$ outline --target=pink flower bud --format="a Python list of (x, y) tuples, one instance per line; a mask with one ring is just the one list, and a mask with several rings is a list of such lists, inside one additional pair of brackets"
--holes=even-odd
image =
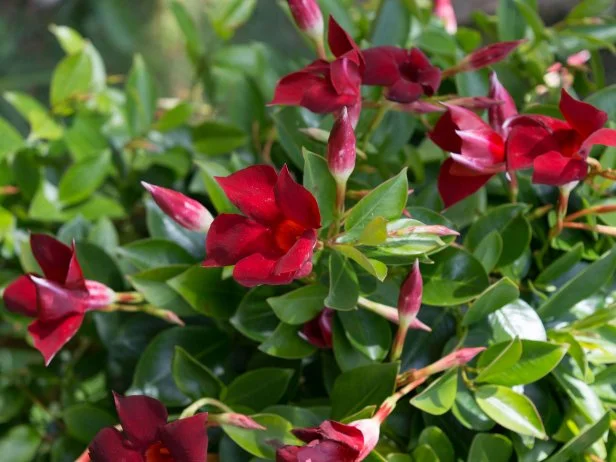
[(324, 26), (322, 14), (316, 0), (288, 0), (288, 4), (293, 17), (300, 30), (316, 38), (321, 39), (324, 30)]
[(477, 50), (465, 57), (462, 61), (452, 68), (446, 70), (445, 75), (450, 76), (462, 72), (467, 72), (481, 69), (492, 65), (502, 61), (508, 57), (521, 43), (525, 42), (525, 40), (516, 40), (518, 41), (499, 42), (488, 45)]
[(430, 375), (447, 370), (454, 367), (458, 367), (466, 364), (472, 360), (477, 355), (486, 349), (485, 347), (476, 347), (474, 348), (462, 348), (451, 353), (425, 368)]
[(202, 205), (198, 202), (176, 191), (142, 182), (143, 187), (150, 193), (158, 206), (172, 219), (185, 228), (194, 231), (207, 232), (213, 220), (211, 213)]
[(455, 11), (452, 5), (451, 0), (435, 0), (434, 7), (434, 14), (442, 20), (445, 26), (446, 31), (450, 34), (455, 34), (457, 30), (457, 21)]
[(364, 419), (352, 422), (349, 425), (358, 429), (362, 432), (364, 438), (363, 445), (357, 460), (360, 461), (364, 460), (376, 446), (379, 440), (380, 432), (380, 422), (373, 418), (369, 419)]
[(116, 293), (110, 288), (99, 282), (91, 280), (86, 280), (85, 283), (88, 292), (87, 303), (87, 310), (96, 310), (107, 306), (115, 302), (116, 298)]
[(419, 267), (419, 261), (415, 260), (413, 267), (402, 285), (399, 296), (397, 306), (399, 314), (400, 325), (408, 325), (416, 318), (421, 306), (423, 290), (423, 282)]
[(251, 430), (266, 430), (266, 428), (255, 421), (249, 416), (237, 413), (229, 412), (228, 413), (216, 414), (214, 415), (210, 414), (210, 421), (218, 423), (222, 425), (228, 425), (246, 429)]
[(327, 152), (327, 159), (329, 168), (337, 183), (345, 184), (353, 171), (355, 166), (356, 156), (356, 138), (347, 108), (343, 108), (335, 122), (329, 137)]

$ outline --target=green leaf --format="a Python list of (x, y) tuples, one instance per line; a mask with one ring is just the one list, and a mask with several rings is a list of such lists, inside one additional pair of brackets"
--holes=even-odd
[(66, 26), (59, 26), (52, 23), (49, 27), (50, 32), (53, 33), (56, 38), (63, 49), (68, 54), (75, 54), (83, 50), (87, 42), (76, 30)]
[(338, 316), (343, 326), (346, 337), (355, 348), (373, 361), (380, 361), (386, 358), (391, 342), (391, 328), (388, 321), (376, 314), (365, 310), (356, 310), (354, 311), (340, 312)]
[(13, 462), (30, 462), (34, 459), (42, 439), (38, 432), (34, 428), (24, 425), (19, 425), (12, 428), (5, 433), (0, 438), (0, 453), (5, 460)]
[(124, 280), (114, 260), (101, 248), (96, 245), (86, 241), (76, 242), (76, 249), (78, 258), (85, 278), (95, 280), (103, 283), (112, 288), (120, 288), (124, 287)]
[(495, 342), (499, 342), (509, 340), (516, 337), (523, 339), (543, 341), (547, 339), (546, 331), (544, 326), (536, 311), (522, 299), (519, 299), (514, 302), (506, 305), (488, 316), (488, 321), (492, 330), (492, 337)]
[(108, 253), (111, 253), (117, 249), (119, 245), (119, 238), (118, 233), (112, 221), (108, 217), (103, 217), (96, 222), (92, 227), (88, 235), (88, 240), (104, 250)]
[(359, 237), (358, 244), (363, 245), (376, 246), (385, 242), (388, 236), (387, 224), (387, 220), (381, 216), (377, 216), (370, 222), (366, 226)]
[(87, 403), (80, 403), (67, 407), (63, 413), (63, 418), (68, 434), (82, 443), (89, 444), (99, 431), (106, 427), (115, 426), (117, 419), (106, 411)]
[(423, 271), (424, 285), (423, 302), (430, 305), (451, 306), (467, 302), (474, 298), (488, 287), (488, 278), (482, 265), (469, 253), (462, 249), (450, 247), (432, 256), (434, 264), (424, 266)]
[(233, 326), (245, 336), (255, 341), (264, 342), (271, 336), (278, 325), (279, 321), (266, 299), (280, 294), (280, 290), (270, 286), (262, 286), (251, 289), (242, 299), (235, 314), (230, 321)]
[(434, 415), (442, 415), (451, 409), (455, 400), (457, 391), (458, 375), (458, 370), (455, 368), (448, 371), (436, 380), (431, 383), (429, 387), (410, 400), (411, 404), (425, 412)]
[(231, 382), (221, 398), (226, 404), (232, 407), (237, 406), (242, 406), (259, 411), (271, 405), (277, 404), (286, 391), (295, 372), (291, 369), (269, 368), (263, 368), (250, 371), (243, 374)]
[(187, 102), (180, 102), (162, 114), (155, 124), (155, 129), (162, 132), (169, 132), (180, 127), (188, 122), (193, 113), (193, 105)]
[(7, 101), (25, 118), (30, 125), (31, 132), (30, 137), (35, 139), (39, 138), (43, 139), (54, 140), (61, 138), (63, 134), (63, 130), (61, 126), (54, 121), (49, 115), (47, 110), (35, 99), (23, 93), (15, 92), (8, 92), (3, 95)]
[(125, 259), (132, 265), (141, 270), (157, 268), (157, 267), (174, 265), (179, 264), (188, 265), (194, 263), (194, 258), (184, 249), (170, 240), (149, 238), (131, 242), (124, 246), (116, 249), (116, 253), (121, 259)]
[(406, 204), (408, 191), (407, 171), (405, 167), (399, 174), (383, 183), (373, 190), (366, 196), (359, 201), (351, 210), (345, 222), (345, 228), (347, 231), (351, 230), (360, 233), (368, 223), (372, 221), (375, 217), (380, 216), (388, 220), (399, 218)]
[(513, 447), (511, 441), (503, 435), (495, 434), (489, 434), (479, 433), (473, 439), (467, 461), (470, 462), (508, 462), (513, 454)]
[(589, 265), (582, 271), (577, 274), (548, 299), (537, 311), (542, 319), (551, 319), (558, 318), (567, 313), (569, 309), (579, 302), (589, 297), (595, 293), (605, 284), (610, 281), (616, 268), (616, 249), (613, 249), (600, 259)]
[(594, 93), (586, 99), (586, 102), (608, 113), (609, 120), (616, 120), (616, 84), (612, 84)]
[(133, 381), (130, 390), (130, 394), (144, 394), (155, 397), (160, 400), (168, 406), (186, 406), (192, 401), (182, 393), (173, 380), (172, 370), (173, 359), (176, 347), (180, 347), (210, 369), (214, 371), (221, 367), (220, 363), (225, 357), (229, 348), (229, 340), (226, 335), (211, 327), (193, 326), (168, 328), (154, 337), (140, 357), (135, 370)]
[(227, 176), (231, 173), (225, 168), (219, 164), (213, 162), (198, 160), (194, 163), (199, 167), (205, 188), (209, 197), (218, 213), (232, 213), (237, 210), (229, 200), (220, 186), (214, 178), (216, 176)]
[(444, 432), (439, 428), (435, 426), (430, 426), (423, 429), (419, 436), (418, 442), (420, 445), (424, 444), (432, 448), (438, 457), (439, 462), (455, 462), (455, 452), (452, 443)]
[(194, 314), (192, 307), (187, 303), (181, 295), (166, 282), (185, 272), (188, 268), (184, 265), (172, 265), (145, 270), (128, 277), (131, 283), (145, 298), (150, 303), (160, 308), (169, 310), (181, 316), (189, 316)]
[(473, 255), (480, 261), (487, 273), (490, 273), (496, 266), (502, 254), (503, 246), (503, 240), (500, 234), (496, 231), (492, 231), (479, 243), (473, 252)]
[(257, 348), (261, 351), (271, 356), (286, 359), (301, 359), (311, 355), (318, 349), (303, 339), (300, 335), (299, 330), (302, 327), (280, 323), (270, 337)]
[(536, 284), (547, 284), (555, 280), (567, 272), (581, 260), (583, 254), (584, 246), (583, 242), (577, 242), (572, 248), (548, 265), (538, 276), (535, 281)]
[(381, 2), (379, 10), (372, 24), (371, 46), (393, 45), (405, 47), (411, 24), (411, 17), (407, 9), (402, 0), (388, 0)]
[(22, 411), (26, 404), (26, 396), (22, 391), (15, 387), (10, 386), (8, 387), (4, 387), (0, 389), (0, 423), (4, 424), (5, 423), (10, 422)]
[(573, 21), (589, 17), (595, 17), (600, 16), (613, 5), (613, 0), (583, 0), (574, 7), (567, 16), (567, 21)]
[(224, 40), (230, 39), (234, 34), (237, 29), (249, 19), (257, 4), (257, 0), (212, 0), (205, 5), (205, 10), (210, 20), (212, 26), (217, 35)]
[(536, 7), (530, 5), (533, 3), (526, 0), (514, 0), (515, 5), (518, 9), (520, 14), (524, 19), (529, 27), (532, 29), (535, 41), (539, 40), (545, 37), (546, 33), (545, 31), (546, 27)]
[(65, 206), (73, 205), (90, 197), (104, 182), (108, 173), (111, 160), (111, 155), (110, 151), (104, 151), (101, 155), (83, 160), (74, 164), (66, 171), (61, 180), (59, 186), (59, 198), (61, 203)]
[(379, 405), (394, 392), (398, 368), (397, 364), (378, 364), (359, 367), (342, 373), (336, 380), (331, 396), (332, 410), (331, 417), (335, 420), (340, 420), (370, 405)]
[(444, 30), (440, 28), (428, 26), (417, 39), (417, 45), (422, 49), (434, 54), (449, 57), (455, 57), (458, 49), (455, 39)]
[(468, 326), (484, 319), (491, 313), (518, 299), (519, 295), (519, 290), (516, 284), (508, 278), (503, 278), (484, 291), (481, 295), (469, 308), (462, 321), (462, 325)]
[(505, 387), (490, 385), (486, 385), (478, 388), (475, 392), (475, 397), (480, 408), (489, 416), (499, 424), (506, 428), (523, 435), (533, 436), (537, 438), (543, 439), (547, 438), (545, 432), (541, 419), (533, 403), (525, 396)]
[(345, 330), (340, 319), (336, 316), (333, 323), (333, 349), (336, 362), (343, 372), (354, 369), (358, 367), (368, 365), (374, 363), (368, 357), (356, 349), (347, 337)]
[(153, 77), (150, 73), (141, 55), (135, 55), (132, 66), (128, 76), (125, 89), (126, 93), (126, 113), (128, 126), (133, 137), (141, 136), (149, 130), (154, 120), (157, 102), (157, 92), (155, 82)]
[(452, 412), (460, 424), (469, 429), (475, 431), (489, 431), (494, 427), (495, 423), (479, 407), (473, 395), (468, 389), (460, 377), (458, 384), (458, 389), (455, 401), (452, 408)]
[(203, 39), (196, 25), (191, 16), (191, 14), (182, 3), (176, 0), (173, 0), (170, 5), (170, 8), (187, 43), (187, 48), (195, 57), (202, 56), (205, 52), (205, 48)]
[[(512, 362), (505, 367), (502, 363), (505, 352), (494, 358), (493, 363), (499, 362), (495, 367), (487, 366), (475, 380), (488, 382), (494, 384), (508, 386), (524, 385), (536, 382), (551, 372), (560, 362), (567, 352), (567, 347), (546, 342), (527, 340), (518, 341), (521, 345), (521, 354), (516, 361), (511, 361), (513, 356), (507, 353), (507, 362)], [(482, 367), (484, 361), (488, 361), (504, 344), (501, 343), (493, 346), (483, 353), (478, 362), (478, 367)]]
[(50, 100), (54, 111), (61, 113), (65, 113), (63, 106), (72, 98), (87, 96), (92, 88), (92, 64), (89, 56), (84, 50), (67, 56), (60, 62), (54, 71), (51, 83), (51, 93)]
[(415, 448), (411, 454), (411, 458), (412, 462), (439, 462), (439, 459), (435, 451), (430, 446), (426, 445), (420, 445)]
[(483, 352), (478, 361), (477, 366), (481, 371), (475, 379), (478, 382), (491, 382), (491, 377), (501, 375), (517, 363), (522, 354), (522, 344), (519, 338), (516, 337), (509, 342), (500, 343), (492, 346), (487, 350)]
[(18, 131), (3, 118), (0, 117), (0, 161), (4, 157), (17, 151), (24, 146), (24, 140)]
[[(254, 456), (263, 459), (274, 460), (276, 451), (275, 446), (271, 444), (273, 441), (285, 445), (297, 445), (302, 443), (291, 434), (292, 424), (280, 416), (272, 414), (258, 414), (251, 417), (259, 424), (265, 427), (266, 431), (258, 431), (225, 425), (222, 427), (225, 433), (240, 447)], [(237, 462), (234, 458), (233, 461), (229, 460), (229, 462)], [(224, 462), (227, 459), (220, 459)]]
[(322, 310), (324, 306), (324, 301), (328, 294), (328, 289), (320, 284), (312, 284), (292, 291), (278, 297), (272, 297), (266, 300), (280, 320), (287, 324), (296, 325), (302, 324), (316, 317)]
[(578, 435), (569, 441), (557, 452), (545, 461), (548, 462), (567, 462), (573, 460), (575, 456), (581, 455), (587, 449), (595, 442), (601, 438), (603, 434), (609, 430), (610, 424), (610, 416), (608, 412), (604, 416), (593, 424), (587, 427)]
[(338, 252), (351, 259), (361, 266), (366, 271), (382, 282), (387, 277), (387, 266), (383, 263), (377, 260), (369, 258), (358, 249), (352, 246), (338, 244), (333, 248)]
[(335, 211), (336, 191), (336, 183), (329, 170), (326, 159), (303, 148), (304, 170), (303, 185), (314, 195), (317, 201), (321, 215), (322, 225), (325, 228), (332, 223)]
[(197, 265), (168, 280), (167, 284), (175, 290), (194, 310), (207, 316), (222, 319), (229, 319), (233, 314), (242, 294), (238, 289), (237, 284), (231, 279), (222, 280), (222, 268), (206, 268), (201, 265)]
[(233, 125), (215, 121), (206, 121), (192, 129), (194, 147), (197, 153), (213, 156), (229, 153), (247, 144), (248, 138), (243, 130)]
[(181, 347), (175, 347), (172, 365), (172, 375), (175, 383), (179, 390), (187, 396), (194, 400), (202, 398), (218, 398), (225, 387), (223, 383), (214, 375), (212, 371)]
[(324, 302), (328, 308), (344, 311), (353, 310), (356, 308), (359, 295), (359, 286), (356, 273), (352, 266), (350, 260), (333, 251), (330, 256), (329, 265), (329, 274), (330, 283), (329, 292)]
[[(514, 0), (499, 0), (497, 11), (498, 23), (498, 35), (500, 41), (510, 41), (524, 38), (527, 25), (525, 20), (518, 9)], [(536, 0), (524, 0), (524, 2), (532, 8), (536, 10), (537, 6)]]

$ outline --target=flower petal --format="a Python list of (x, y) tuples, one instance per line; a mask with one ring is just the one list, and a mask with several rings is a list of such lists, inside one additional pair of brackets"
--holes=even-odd
[(588, 166), (584, 159), (580, 159), (568, 158), (555, 151), (551, 151), (534, 159), (533, 167), (534, 167), (532, 179), (533, 183), (551, 185), (563, 185), (575, 181), (579, 181), (586, 177), (588, 170)]
[(488, 117), (491, 127), (498, 133), (503, 135), (504, 131), (503, 127), (506, 120), (518, 114), (517, 108), (513, 99), (509, 93), (499, 81), (496, 73), (492, 72), (490, 79), (490, 89), (488, 97), (502, 102), (502, 104), (491, 106), (488, 110)]
[(324, 114), (338, 111), (347, 106), (357, 104), (359, 97), (359, 93), (355, 94), (338, 94), (330, 81), (324, 81), (319, 85), (313, 85), (305, 91), (301, 104), (304, 107), (315, 113)]
[(585, 138), (604, 126), (608, 119), (608, 114), (587, 103), (577, 100), (570, 96), (566, 89), (561, 89), (561, 98), (559, 107), (561, 112), (569, 124), (579, 133)]
[(351, 54), (360, 66), (363, 67), (363, 57), (356, 43), (353, 39), (335, 20), (332, 16), (329, 17), (328, 36), (328, 42), (330, 49), (335, 56), (339, 57), (347, 53), (352, 52)]
[(77, 258), (77, 254), (74, 242), (71, 247), (72, 255), (68, 267), (64, 283), (65, 287), (76, 290), (87, 290), (84, 276), (79, 262)]
[(276, 462), (298, 462), (298, 454), (301, 447), (299, 446), (283, 446), (277, 450), (276, 455)]
[(281, 79), (276, 86), (273, 98), (269, 105), (282, 105), (299, 106), (307, 90), (315, 85), (324, 85), (325, 82), (323, 77), (302, 70), (289, 74)]
[(215, 178), (231, 202), (235, 205), (246, 215), (261, 223), (271, 223), (276, 221), (280, 213), (276, 204), (274, 193), (274, 187), (277, 181), (278, 177), (273, 167), (265, 165), (256, 165), (241, 170), (226, 177), (215, 177)]
[(542, 119), (526, 116), (522, 116), (515, 119), (514, 123), (510, 126), (505, 148), (507, 166), (508, 170), (516, 170), (530, 167), (536, 157), (550, 151), (558, 149), (558, 144), (556, 139), (553, 135), (550, 127)]
[(166, 424), (168, 415), (165, 406), (159, 401), (153, 398), (146, 396), (123, 396), (114, 392), (115, 405), (123, 431), (129, 441), (140, 448), (146, 448), (158, 440), (158, 432), (161, 427)]
[(38, 318), (43, 321), (56, 320), (68, 315), (84, 313), (87, 307), (87, 300), (88, 294), (87, 290), (72, 290), (64, 287), (52, 281), (34, 276), (30, 276), (37, 293), (37, 308)]
[(235, 214), (223, 214), (216, 217), (206, 237), (206, 249), (207, 257), (206, 266), (224, 266), (233, 265), (245, 257), (255, 253), (271, 254), (273, 246), (269, 230), (262, 225), (246, 217)]
[(101, 429), (91, 443), (89, 449), (91, 462), (143, 462), (143, 456), (138, 452), (132, 449), (126, 448), (123, 444), (123, 436), (119, 431), (111, 427)]
[(238, 283), (247, 287), (252, 287), (263, 284), (272, 285), (283, 285), (292, 282), (296, 274), (292, 272), (278, 275), (274, 274), (274, 270), (278, 260), (269, 259), (259, 254), (253, 254), (239, 261), (234, 267), (233, 276)]
[(28, 275), (21, 276), (5, 288), (3, 295), (3, 300), (6, 307), (9, 311), (26, 316), (33, 317), (37, 317), (37, 298), (36, 287)]
[(330, 71), (330, 80), (334, 89), (338, 95), (348, 95), (357, 98), (360, 92), (361, 79), (358, 66), (347, 57), (342, 57), (337, 59), (331, 64)]
[(333, 420), (325, 420), (319, 427), (321, 433), (323, 438), (333, 440), (344, 444), (360, 452), (364, 445), (364, 436), (361, 430), (353, 426), (344, 424)]
[(297, 461), (300, 462), (308, 461), (313, 462), (354, 462), (358, 461), (359, 451), (356, 450), (345, 445), (334, 441), (326, 440), (315, 444), (302, 447), (297, 451)]
[[(469, 169), (469, 176), (455, 176), (451, 174), (451, 169), (455, 162), (450, 157), (442, 165), (439, 173), (438, 182), (438, 190), (446, 208), (451, 206), (474, 193), (487, 183), (493, 174), (478, 175), (473, 171)], [(457, 170), (465, 168), (461, 165), (457, 165)]]
[(405, 104), (417, 101), (424, 93), (423, 87), (418, 83), (409, 81), (404, 79), (401, 79), (389, 87), (386, 96), (387, 100)]
[(207, 462), (207, 458), (208, 438), (206, 426), (208, 417), (207, 413), (200, 413), (191, 417), (174, 421), (174, 422), (167, 424), (160, 429), (160, 437), (165, 447), (169, 450), (170, 454), (175, 461), (198, 462)]
[(298, 272), (308, 260), (312, 259), (313, 250), (315, 246), (317, 238), (317, 232), (313, 229), (309, 229), (303, 233), (301, 237), (296, 242), (286, 254), (279, 259), (274, 269), (274, 274), (279, 275), (291, 272)]
[(457, 131), (456, 133), (462, 140), (460, 155), (456, 157), (456, 160), (463, 163), (476, 170), (486, 172), (494, 173), (494, 169), (499, 170), (505, 159), (504, 150), (504, 143), (502, 137), (490, 128), (483, 128), (476, 130), (471, 130)]
[(311, 228), (318, 229), (321, 225), (320, 211), (317, 202), (315, 198), (308, 190), (291, 178), (286, 164), (280, 172), (274, 191), (276, 202), (284, 217), (306, 228)]
[(373, 85), (390, 86), (397, 82), (401, 77), (399, 67), (406, 59), (407, 54), (405, 50), (397, 47), (389, 46), (380, 46), (362, 50), (366, 65), (365, 70), (362, 76), (362, 83), (365, 85)]
[(402, 74), (408, 79), (421, 84), (426, 95), (431, 96), (437, 91), (440, 85), (442, 76), (441, 70), (437, 67), (432, 65), (431, 61), (422, 51), (417, 48), (412, 48), (408, 54), (408, 60), (402, 65), (401, 70)]
[(616, 147), (616, 130), (614, 129), (602, 128), (591, 134), (584, 142), (580, 150), (580, 154), (585, 157), (587, 156), (592, 146), (597, 145), (601, 145), (613, 147)]
[(68, 270), (73, 253), (71, 248), (51, 236), (43, 234), (32, 234), (30, 237), (30, 243), (33, 255), (39, 264), (46, 278), (61, 284), (65, 283)]
[(32, 337), (35, 348), (39, 350), (43, 356), (45, 361), (45, 365), (48, 365), (57, 353), (76, 333), (79, 329), (84, 319), (84, 314), (74, 314), (63, 318), (49, 321), (36, 320), (27, 328)]

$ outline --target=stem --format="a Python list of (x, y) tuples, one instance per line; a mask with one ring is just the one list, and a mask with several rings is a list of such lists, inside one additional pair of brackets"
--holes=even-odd
[(156, 307), (150, 304), (138, 305), (112, 304), (104, 308), (99, 311), (110, 312), (120, 311), (125, 312), (142, 312), (161, 319), (167, 322), (181, 326), (185, 325), (183, 321), (174, 313), (171, 311)]
[(570, 195), (572, 188), (565, 186), (561, 186), (559, 189), (560, 193), (558, 201), (557, 216), (557, 222), (555, 226), (550, 230), (549, 237), (549, 242), (555, 238), (562, 232), (564, 220), (567, 214), (568, 203)]
[(327, 53), (324, 44), (323, 38), (322, 37), (319, 39), (315, 40), (315, 44), (318, 57), (323, 60), (328, 60)]
[(510, 199), (513, 204), (517, 203), (517, 199), (519, 191), (519, 189), (518, 180), (516, 174), (512, 171), (507, 173), (507, 174), (510, 178), (509, 190), (510, 194)]
[(616, 227), (601, 225), (589, 225), (584, 223), (572, 222), (563, 222), (563, 228), (577, 229), (590, 231), (616, 237)]
[(370, 139), (379, 126), (383, 120), (387, 112), (390, 108), (390, 105), (384, 102), (379, 107), (375, 115), (371, 121), (364, 136), (362, 149), (366, 152)]
[(358, 299), (358, 305), (364, 308), (377, 314), (393, 323), (398, 324), (399, 320), (398, 310), (396, 308), (386, 305), (375, 302), (360, 296)]
[(391, 396), (381, 405), (373, 417), (377, 421), (382, 424), (386, 419), (394, 410), (399, 400), (425, 382), (426, 378), (427, 377), (423, 377), (406, 385)]
[(393, 342), (392, 347), (390, 354), (390, 361), (394, 362), (400, 359), (409, 327), (409, 322), (401, 322), (399, 324), (397, 332)]
[(596, 214), (611, 213), (616, 212), (616, 205), (597, 205), (599, 206), (594, 206), (581, 210), (570, 215), (565, 218), (565, 222), (577, 220), (576, 219), (587, 215)]
[(190, 417), (196, 414), (199, 409), (205, 406), (212, 406), (217, 408), (225, 412), (232, 413), (233, 411), (231, 408), (220, 401), (212, 398), (203, 398), (196, 401), (182, 411), (179, 419)]
[(144, 297), (141, 293), (133, 291), (134, 292), (122, 292), (116, 293), (116, 297), (115, 301), (120, 304), (139, 304), (145, 301)]

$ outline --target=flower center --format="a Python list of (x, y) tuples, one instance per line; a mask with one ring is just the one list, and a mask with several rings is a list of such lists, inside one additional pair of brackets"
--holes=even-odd
[(174, 460), (171, 456), (167, 448), (165, 448), (161, 442), (157, 442), (148, 448), (145, 454), (145, 462), (174, 462)]
[(274, 237), (276, 245), (285, 253), (293, 246), (305, 230), (302, 226), (291, 220), (286, 219), (279, 223), (274, 230)]

